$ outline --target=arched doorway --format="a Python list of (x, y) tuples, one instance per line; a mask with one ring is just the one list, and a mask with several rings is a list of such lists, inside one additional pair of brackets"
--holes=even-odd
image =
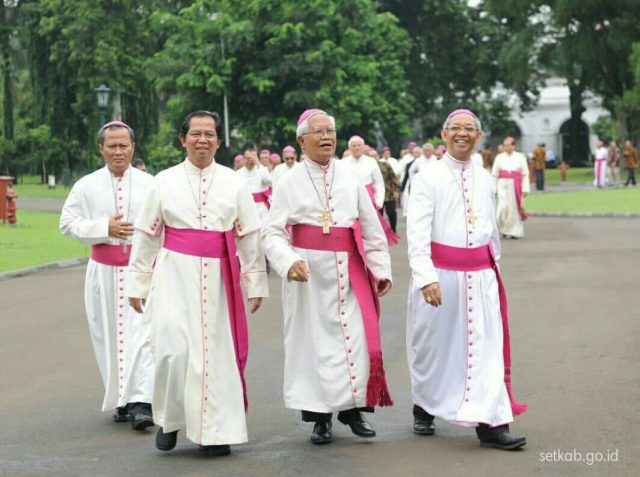
[(588, 164), (590, 158), (589, 137), (589, 127), (581, 118), (576, 121), (569, 119), (560, 126), (560, 134), (562, 141), (562, 154), (561, 159), (573, 166)]

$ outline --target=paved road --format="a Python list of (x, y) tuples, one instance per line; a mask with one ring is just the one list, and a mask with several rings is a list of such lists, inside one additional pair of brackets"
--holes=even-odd
[[(480, 448), (472, 431), (439, 422), (436, 437), (418, 437), (411, 433), (411, 404), (404, 340), (405, 292), (408, 280), (404, 243), (393, 250), (395, 286), (383, 303), (383, 341), (387, 371), (396, 406), (378, 411), (371, 419), (379, 437), (366, 441), (351, 435), (343, 425), (336, 424), (334, 444), (317, 448), (308, 442), (310, 427), (282, 405), (283, 346), (278, 280), (271, 277), (272, 298), (250, 321), (252, 345), (248, 367), (250, 444), (234, 447), (231, 457), (209, 460), (182, 437), (173, 453), (161, 453), (153, 447), (154, 432), (136, 433), (99, 412), (102, 391), (87, 332), (82, 303), (83, 267), (52, 270), (0, 282), (2, 313), (0, 320), (0, 476), (137, 476), (407, 476), (569, 476), (582, 475), (637, 476), (640, 462), (639, 364), (640, 319), (638, 278), (640, 219), (567, 219), (535, 218), (528, 221), (526, 239), (505, 242), (502, 265), (509, 294), (512, 319), (514, 375), (516, 394), (531, 406), (512, 428), (528, 437), (529, 444), (523, 451), (510, 453)], [(587, 452), (611, 453), (616, 462), (588, 464), (565, 462), (576, 451), (588, 457)]]

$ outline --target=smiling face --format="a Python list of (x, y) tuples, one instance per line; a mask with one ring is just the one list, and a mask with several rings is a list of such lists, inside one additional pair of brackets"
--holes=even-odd
[(482, 133), (477, 128), (475, 118), (468, 114), (463, 113), (455, 116), (448, 123), (447, 128), (442, 130), (441, 135), (442, 139), (446, 142), (447, 152), (456, 159), (463, 161), (468, 161), (474, 151), (474, 147), (478, 140), (482, 137)]
[(306, 156), (312, 161), (323, 165), (328, 163), (335, 154), (336, 143), (337, 137), (334, 124), (326, 114), (319, 113), (312, 116), (308, 119), (309, 128), (307, 133), (297, 138), (298, 142), (303, 149)]
[(187, 154), (188, 160), (197, 167), (202, 168), (209, 166), (213, 161), (214, 156), (220, 144), (220, 140), (217, 136), (215, 120), (209, 116), (193, 116), (190, 121), (188, 133), (179, 135), (179, 139)]
[(108, 168), (114, 175), (118, 176), (122, 175), (129, 166), (131, 162), (135, 148), (135, 146), (132, 142), (130, 137), (129, 132), (126, 128), (118, 127), (112, 127), (104, 130), (104, 142), (100, 146), (100, 151), (106, 163)]

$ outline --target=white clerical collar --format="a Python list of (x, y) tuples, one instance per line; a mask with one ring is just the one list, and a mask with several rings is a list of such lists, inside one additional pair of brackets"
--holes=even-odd
[(187, 171), (191, 174), (205, 175), (213, 172), (215, 168), (216, 164), (215, 160), (208, 166), (204, 168), (200, 168), (194, 165), (187, 157), (184, 162), (185, 162), (185, 166)]
[(326, 171), (330, 168), (333, 162), (333, 158), (330, 159), (326, 165), (322, 165), (317, 163), (306, 157), (305, 156), (304, 160), (306, 164), (310, 167), (316, 168), (317, 169)]
[(461, 169), (465, 168), (472, 167), (472, 163), (471, 159), (467, 160), (468, 161), (463, 161), (456, 159), (447, 153), (445, 153), (444, 159), (447, 160), (450, 166), (456, 168)]

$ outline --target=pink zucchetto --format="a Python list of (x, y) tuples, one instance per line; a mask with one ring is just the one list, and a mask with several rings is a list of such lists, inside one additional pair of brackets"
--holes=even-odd
[(442, 145), (440, 145), (437, 147), (437, 151), (439, 151), (443, 153), (446, 152), (446, 146)]
[(271, 163), (272, 162), (280, 162), (281, 159), (279, 154), (275, 153), (272, 153), (270, 156)]
[(234, 162), (236, 162), (244, 160), (244, 156), (240, 154), (239, 154), (234, 157)]
[(386, 147), (383, 147), (382, 151), (384, 152), (386, 151), (390, 151), (390, 148), (388, 146), (384, 146)]
[(471, 111), (467, 109), (457, 109), (450, 113), (447, 118), (447, 121), (455, 117), (456, 116), (464, 114), (470, 115), (472, 117), (476, 120), (478, 119), (476, 115)]
[(415, 141), (410, 141), (408, 144), (408, 148), (412, 148), (417, 146), (415, 145), (417, 145)]
[(284, 153), (291, 152), (295, 153), (297, 152), (295, 148), (290, 145), (288, 145), (284, 147), (282, 151)]
[(298, 126), (311, 117), (316, 114), (323, 113), (321, 114), (326, 114), (326, 112), (322, 110), (318, 109), (306, 109), (301, 115), (298, 120), (297, 124)]

